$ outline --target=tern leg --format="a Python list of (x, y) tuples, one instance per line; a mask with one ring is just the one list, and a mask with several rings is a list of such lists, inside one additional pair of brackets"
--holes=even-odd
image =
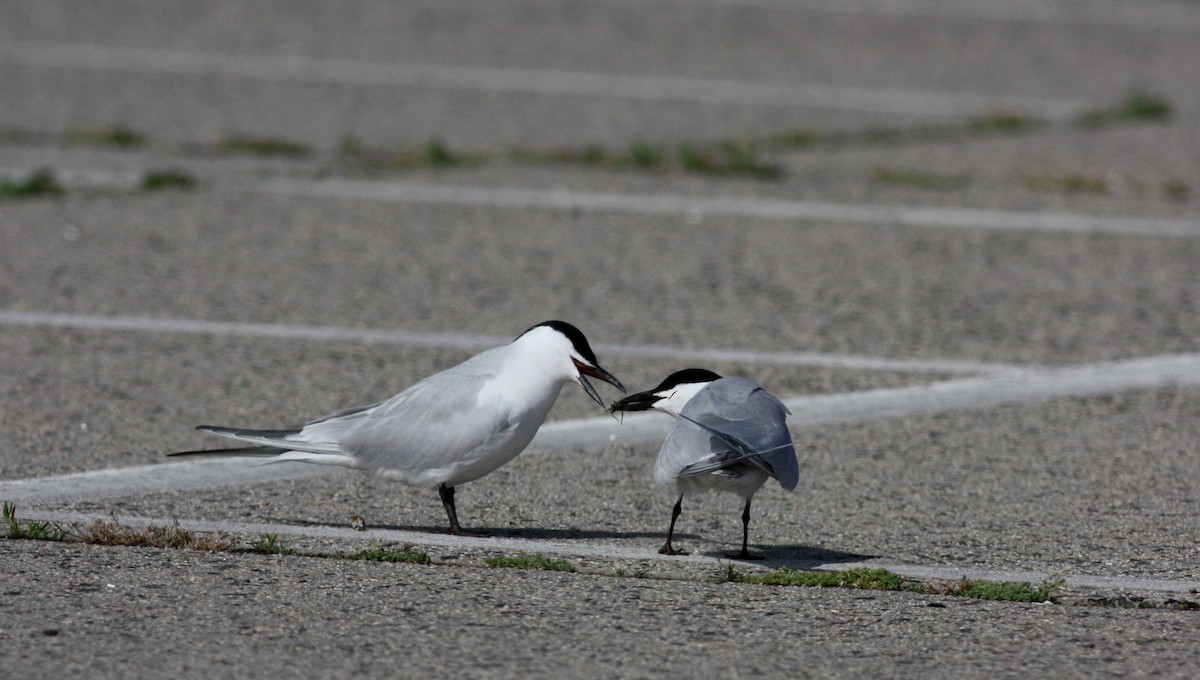
[(743, 531), (743, 544), (740, 552), (735, 554), (728, 555), (738, 559), (749, 560), (761, 560), (764, 556), (756, 555), (752, 555), (748, 550), (748, 528), (750, 517), (751, 498), (747, 498), (742, 515)]
[(463, 529), (459, 524), (457, 516), (454, 498), (455, 491), (454, 487), (441, 484), (438, 488), (439, 494), (450, 523), (449, 533), (453, 535), (474, 536), (486, 536), (486, 533), (474, 532)]
[(688, 555), (686, 551), (672, 547), (672, 540), (674, 527), (677, 519), (681, 512), (681, 505), (683, 497), (681, 493), (673, 509), (667, 539), (665, 544), (657, 551), (661, 554), (670, 555)]

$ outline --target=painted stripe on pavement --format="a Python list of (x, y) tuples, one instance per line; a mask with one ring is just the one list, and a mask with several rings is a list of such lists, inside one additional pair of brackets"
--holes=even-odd
[[(293, 324), (212, 321), (191, 319), (93, 315), (65, 313), (0, 310), (0, 326), (16, 326), (70, 328), (88, 330), (186, 334), (395, 344), (421, 347), (478, 350), (507, 344), (513, 337)], [(988, 374), (1019, 370), (1027, 367), (1013, 364), (933, 359), (897, 359), (811, 352), (783, 352), (706, 348), (685, 348), (653, 344), (596, 343), (592, 346), (598, 353), (647, 358), (667, 358), (676, 360), (717, 361), (909, 372)]]
[(0, 62), (30, 66), (160, 74), (236, 77), (262, 80), (539, 94), (746, 105), (771, 105), (832, 110), (879, 112), (941, 118), (979, 115), (998, 110), (1014, 110), (1050, 120), (1070, 120), (1089, 108), (1083, 100), (1042, 97), (1005, 96), (843, 86), (765, 82), (674, 76), (649, 76), (561, 70), (455, 66), (253, 54), (236, 54), (67, 43), (0, 41)]
[[(790, 424), (800, 427), (986, 408), (1072, 396), (1082, 396), (1183, 385), (1200, 385), (1200, 354), (1182, 354), (1046, 369), (946, 381), (922, 386), (827, 395), (804, 395), (783, 400), (793, 414)], [(297, 464), (264, 465), (246, 461), (202, 460), (101, 470), (61, 476), (0, 481), (0, 500), (42, 503), (52, 501), (94, 500), (169, 491), (198, 490), (313, 476), (329, 472), (326, 468)], [(549, 453), (660, 441), (672, 423), (668, 417), (657, 413), (626, 414), (623, 421), (609, 417), (555, 421), (542, 426), (527, 451), (531, 453)]]
[(521, 189), (397, 182), (277, 178), (245, 188), (274, 194), (307, 197), (322, 196), (403, 203), (421, 203), (512, 208), (605, 211), (642, 215), (682, 215), (694, 218), (708, 216), (762, 218), (891, 226), (921, 226), (1011, 231), (1028, 231), (1182, 237), (1200, 237), (1200, 220), (1143, 218), (1040, 211), (1030, 212), (975, 209), (967, 208), (866, 205), (760, 198), (705, 197), (665, 194), (633, 194), (597, 193), (562, 190)]

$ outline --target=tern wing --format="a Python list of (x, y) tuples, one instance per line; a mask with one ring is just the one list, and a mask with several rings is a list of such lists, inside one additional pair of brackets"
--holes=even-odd
[[(663, 464), (662, 475), (671, 478), (711, 472), (738, 463), (754, 465), (776, 479), (785, 489), (793, 490), (798, 482), (799, 472), (791, 436), (786, 426), (787, 409), (778, 399), (756, 384), (743, 378), (732, 377), (714, 381), (688, 402), (660, 451), (660, 460)], [(656, 480), (661, 473), (656, 462)]]
[(361, 468), (417, 472), (468, 464), (486, 455), (517, 426), (512, 409), (483, 395), (484, 388), (494, 377), (493, 371), (452, 369), (427, 378), (371, 410), (368, 415), (345, 433), (340, 442), (344, 451), (355, 457)]

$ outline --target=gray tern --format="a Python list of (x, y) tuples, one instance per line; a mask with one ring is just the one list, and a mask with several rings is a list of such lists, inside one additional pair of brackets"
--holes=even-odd
[(576, 380), (587, 394), (601, 406), (605, 405), (587, 377), (600, 379), (626, 392), (618, 379), (601, 367), (585, 336), (570, 323), (554, 320), (532, 326), (508, 345), (484, 351), (458, 365), (428, 377), (383, 402), (336, 411), (296, 429), (260, 430), (200, 425), (198, 430), (252, 444), (242, 448), (178, 452), (169, 456), (243, 456), (270, 457), (269, 462), (299, 462), (355, 468), (413, 486), (437, 487), (453, 534), (472, 534), (459, 525), (454, 499), (455, 487), (482, 477), (513, 459), (526, 448), (544, 421), (564, 385)]
[(692, 368), (673, 373), (653, 389), (631, 395), (613, 404), (610, 409), (614, 412), (658, 410), (677, 418), (661, 447), (654, 468), (655, 481), (664, 485), (675, 484), (679, 496), (674, 506), (666, 542), (658, 552), (671, 555), (688, 554), (672, 546), (673, 530), (680, 514), (684, 496), (712, 490), (734, 493), (746, 500), (742, 516), (743, 538), (741, 551), (733, 556), (742, 559), (758, 559), (748, 552), (748, 529), (752, 496), (772, 477), (785, 489), (792, 492), (798, 484), (799, 469), (791, 437), (786, 425), (787, 407), (758, 384), (742, 377), (724, 377), (704, 369)]

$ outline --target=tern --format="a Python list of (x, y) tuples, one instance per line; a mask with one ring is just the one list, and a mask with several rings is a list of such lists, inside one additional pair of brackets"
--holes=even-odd
[(684, 496), (711, 490), (731, 492), (744, 499), (742, 549), (734, 557), (742, 559), (759, 559), (748, 552), (748, 529), (752, 496), (772, 477), (787, 491), (795, 490), (799, 475), (798, 465), (786, 418), (790, 413), (782, 403), (758, 384), (742, 377), (723, 377), (706, 369), (690, 368), (673, 373), (652, 389), (631, 395), (613, 404), (609, 411), (636, 411), (654, 409), (676, 417), (676, 422), (661, 446), (654, 468), (655, 481), (664, 485), (675, 484), (679, 497), (673, 509), (666, 542), (659, 550), (660, 554), (679, 555), (688, 553), (672, 546), (673, 533)]
[(597, 404), (605, 405), (587, 377), (600, 379), (626, 392), (619, 379), (601, 367), (585, 336), (574, 325), (553, 319), (531, 327), (508, 345), (487, 350), (460, 364), (426, 378), (383, 402), (340, 410), (295, 429), (259, 430), (201, 425), (196, 429), (253, 445), (241, 448), (178, 452), (169, 456), (247, 456), (270, 457), (269, 462), (300, 462), (354, 468), (416, 487), (437, 488), (449, 521), (449, 533), (474, 535), (460, 526), (453, 497), (457, 486), (483, 477), (508, 462), (526, 448), (546, 418), (564, 385), (575, 380)]

